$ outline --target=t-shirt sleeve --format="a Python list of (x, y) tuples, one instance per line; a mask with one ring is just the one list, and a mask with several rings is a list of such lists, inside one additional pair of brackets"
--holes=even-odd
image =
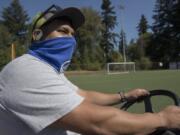
[(9, 81), (13, 81), (13, 77), (17, 80), (13, 83), (11, 82), (11, 85), (7, 86), (7, 91), (11, 91), (12, 92), (7, 92), (4, 99), (6, 104), (7, 107), (8, 105), (9, 110), (17, 116), (31, 128), (32, 128), (34, 132), (38, 133), (39, 132), (46, 127), (67, 114), (77, 107), (83, 101), (83, 97), (79, 96), (76, 91), (75, 91), (64, 82), (55, 71), (49, 68), (48, 70), (43, 68), (35, 67), (35, 69), (32, 65), (32, 67), (25, 69), (16, 72), (16, 75), (12, 75), (10, 80)]
[(64, 81), (68, 87), (69, 87), (73, 90), (76, 91), (80, 90), (78, 89), (80, 88), (67, 79), (67, 77), (63, 74), (60, 75), (60, 76), (63, 81), (64, 79)]

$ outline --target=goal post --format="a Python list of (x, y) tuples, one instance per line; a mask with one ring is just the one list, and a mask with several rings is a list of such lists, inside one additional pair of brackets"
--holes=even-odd
[(112, 63), (107, 63), (107, 74), (119, 74), (124, 73), (135, 72), (135, 62), (110, 62)]

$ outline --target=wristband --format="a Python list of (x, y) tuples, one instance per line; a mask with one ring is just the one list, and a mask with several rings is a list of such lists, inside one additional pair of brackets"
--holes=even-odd
[(119, 101), (123, 102), (126, 102), (127, 100), (126, 96), (125, 96), (124, 92), (118, 92), (118, 93), (120, 96), (121, 100)]

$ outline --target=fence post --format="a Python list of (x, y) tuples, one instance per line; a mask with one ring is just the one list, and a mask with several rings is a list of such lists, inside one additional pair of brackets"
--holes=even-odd
[(14, 48), (16, 48), (14, 43), (12, 43), (11, 46), (11, 60), (14, 60), (16, 57), (16, 49)]

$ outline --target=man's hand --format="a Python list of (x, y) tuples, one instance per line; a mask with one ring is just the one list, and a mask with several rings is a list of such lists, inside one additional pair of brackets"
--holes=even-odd
[(128, 101), (135, 100), (140, 97), (147, 96), (150, 94), (149, 91), (148, 91), (144, 89), (135, 89), (130, 91), (126, 93), (125, 92), (125, 97), (126, 97)]
[(162, 111), (158, 113), (161, 118), (162, 124), (166, 128), (173, 129), (171, 128), (176, 129), (180, 129), (180, 107), (172, 106), (170, 106), (166, 108)]

